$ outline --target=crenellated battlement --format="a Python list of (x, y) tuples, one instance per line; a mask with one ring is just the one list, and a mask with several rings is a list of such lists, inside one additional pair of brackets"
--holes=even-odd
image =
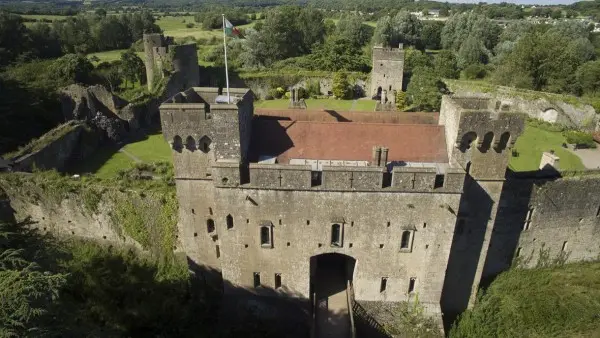
[[(445, 173), (439, 173), (436, 168), (421, 168), (395, 167), (390, 173), (383, 167), (357, 167), (323, 166), (322, 171), (313, 171), (310, 165), (291, 165), (250, 163), (247, 169), (237, 163), (217, 162), (212, 165), (212, 174), (213, 184), (219, 188), (243, 188), (273, 190), (347, 191), (400, 192), (441, 193), (462, 193), (465, 173), (463, 169), (451, 168), (446, 168)], [(245, 170), (247, 170), (249, 180), (245, 182), (242, 178)]]

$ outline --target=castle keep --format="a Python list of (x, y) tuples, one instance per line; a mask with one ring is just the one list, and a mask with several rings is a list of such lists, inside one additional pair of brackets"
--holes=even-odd
[(164, 78), (166, 73), (172, 73), (174, 77), (171, 81), (176, 84), (180, 91), (190, 87), (198, 85), (199, 77), (199, 73), (197, 53), (197, 48), (196, 44), (175, 45), (172, 37), (165, 37), (161, 34), (154, 33), (152, 34), (144, 34), (143, 39), (145, 58), (144, 57), (148, 89), (152, 91), (157, 82)]

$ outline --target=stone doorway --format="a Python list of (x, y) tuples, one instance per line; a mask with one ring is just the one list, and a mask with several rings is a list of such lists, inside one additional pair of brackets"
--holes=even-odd
[(350, 333), (352, 329), (350, 323), (350, 310), (348, 306), (347, 284), (352, 281), (356, 264), (356, 260), (350, 256), (334, 253), (329, 253), (311, 257), (310, 262), (310, 267), (311, 271), (310, 280), (311, 297), (314, 305), (313, 309), (315, 313), (315, 337), (349, 337)]

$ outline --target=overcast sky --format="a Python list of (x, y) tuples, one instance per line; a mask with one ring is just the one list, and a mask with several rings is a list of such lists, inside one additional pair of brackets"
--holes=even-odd
[[(490, 3), (497, 3), (504, 2), (522, 4), (526, 4), (530, 5), (533, 4), (548, 5), (567, 4), (571, 4), (579, 1), (574, 0), (486, 0), (481, 0)], [(447, 0), (448, 2), (457, 3), (479, 3), (479, 0)], [(443, 2), (445, 1), (437, 0)]]

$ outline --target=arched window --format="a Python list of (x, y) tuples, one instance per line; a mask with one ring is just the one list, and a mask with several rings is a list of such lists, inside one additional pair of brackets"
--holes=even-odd
[(196, 144), (194, 139), (192, 136), (188, 136), (186, 139), (186, 143), (185, 146), (187, 150), (192, 151), (192, 152), (196, 150)]
[(213, 219), (208, 219), (206, 222), (207, 228), (207, 232), (210, 233), (214, 232), (215, 230), (215, 224)]
[(173, 138), (172, 149), (176, 151), (181, 152), (183, 145), (182, 138), (178, 135), (177, 135)]
[(272, 247), (271, 232), (271, 227), (269, 226), (261, 226), (260, 229), (260, 242), (262, 247)]
[(336, 223), (337, 224), (332, 224), (331, 229), (331, 246), (340, 247), (342, 246), (342, 227), (341, 225)]
[(510, 133), (508, 132), (504, 132), (501, 136), (497, 146), (496, 146), (495, 150), (499, 153), (503, 151), (507, 146), (509, 142), (510, 138)]
[(233, 218), (230, 214), (226, 216), (226, 221), (227, 229), (232, 229), (234, 225)]
[(410, 245), (411, 233), (410, 231), (405, 231), (402, 233), (401, 244), (401, 249), (410, 249)]
[(471, 144), (477, 139), (477, 134), (474, 132), (469, 132), (465, 134), (464, 134), (462, 138), (461, 137), (460, 148), (459, 146), (460, 151), (464, 153), (467, 150), (471, 148)]
[(199, 148), (202, 152), (207, 153), (211, 150), (210, 146), (211, 146), (212, 141), (209, 137), (205, 135), (200, 138), (198, 142), (198, 146)]
[(479, 148), (479, 149), (482, 153), (486, 153), (490, 148), (494, 138), (494, 136), (493, 132), (489, 132), (485, 134), (481, 145)]

